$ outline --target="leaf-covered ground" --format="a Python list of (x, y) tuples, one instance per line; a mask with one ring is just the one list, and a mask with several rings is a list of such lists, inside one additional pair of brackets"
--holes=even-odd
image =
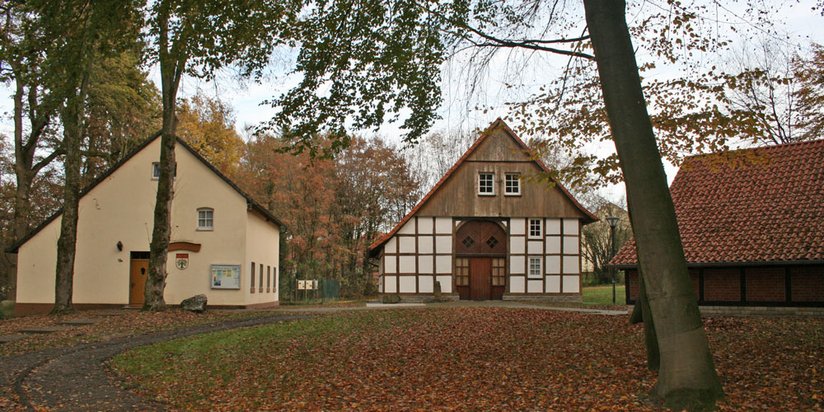
[[(219, 322), (224, 320), (260, 316), (266, 312), (250, 311), (228, 311), (212, 310), (200, 315), (178, 309), (170, 309), (162, 312), (146, 312), (135, 310), (102, 310), (80, 311), (63, 316), (37, 315), (7, 319), (0, 322), (0, 335), (12, 335), (19, 334), (20, 329), (58, 326), (66, 329), (57, 332), (45, 334), (27, 334), (24, 339), (0, 345), (0, 357), (21, 354), (49, 348), (68, 347), (79, 344), (104, 341), (119, 337), (137, 335), (146, 333), (192, 326), (200, 324)], [(92, 320), (94, 324), (67, 326), (60, 322), (79, 319)]]
[[(275, 409), (306, 410), (657, 410), (646, 396), (656, 377), (645, 369), (641, 327), (627, 325), (626, 316), (613, 317), (523, 309), (477, 308), (435, 309), (343, 313), (307, 320), (213, 334), (161, 344), (124, 353), (112, 362), (116, 371), (125, 376), (126, 384), (144, 394), (168, 402), (174, 409), (245, 410)], [(707, 318), (706, 326), (728, 397), (719, 405), (721, 410), (824, 410), (824, 318)]]

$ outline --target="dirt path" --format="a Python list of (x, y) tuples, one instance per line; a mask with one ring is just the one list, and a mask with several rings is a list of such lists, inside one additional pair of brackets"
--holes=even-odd
[(9, 408), (23, 410), (32, 410), (46, 408), (52, 410), (88, 411), (113, 410), (164, 410), (164, 405), (137, 396), (119, 387), (110, 380), (104, 363), (116, 354), (132, 348), (177, 338), (211, 332), (305, 318), (309, 315), (286, 314), (281, 313), (250, 319), (225, 321), (217, 324), (211, 324), (169, 331), (116, 339), (110, 341), (85, 344), (69, 348), (59, 348), (0, 358), (0, 388), (16, 399), (16, 404), (0, 405), (0, 409)]

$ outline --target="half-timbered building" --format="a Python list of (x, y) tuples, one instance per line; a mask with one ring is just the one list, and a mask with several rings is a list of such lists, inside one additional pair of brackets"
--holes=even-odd
[(438, 286), (444, 299), (506, 299), (580, 300), (581, 287), (581, 227), (598, 219), (587, 210), (560, 184), (549, 179), (549, 169), (532, 154), (527, 145), (499, 118), (491, 124), (416, 206), (390, 231), (369, 246), (371, 255), (379, 259), (379, 291), (385, 294), (398, 294), (405, 300), (430, 300)]

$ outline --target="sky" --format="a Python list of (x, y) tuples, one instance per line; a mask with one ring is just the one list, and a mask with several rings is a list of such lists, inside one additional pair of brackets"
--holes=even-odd
[[(520, 101), (538, 90), (548, 76), (557, 75), (566, 60), (552, 57), (534, 57), (529, 65), (516, 67), (516, 74), (509, 65), (508, 56), (503, 52), (493, 62), (485, 72), (480, 91), (471, 96), (466, 94), (466, 79), (462, 71), (464, 62), (460, 56), (445, 65), (442, 72), (444, 80), (442, 88), (444, 101), (438, 112), (442, 118), (432, 125), (432, 131), (451, 133), (461, 132), (466, 133), (484, 128), (498, 117), (506, 118), (509, 114), (505, 102)], [(245, 137), (244, 129), (248, 126), (254, 126), (271, 118), (275, 110), (259, 103), (284, 92), (296, 84), (299, 78), (288, 71), (294, 56), (291, 52), (282, 52), (274, 57), (267, 76), (262, 83), (236, 81), (230, 73), (220, 73), (215, 81), (206, 82), (184, 77), (181, 87), (181, 97), (190, 96), (198, 92), (218, 97), (234, 109), (238, 131)], [(813, 41), (824, 44), (824, 31), (821, 27), (824, 19), (819, 13), (811, 11), (812, 1), (778, 1), (764, 0), (775, 7), (775, 14), (769, 17), (778, 22), (777, 27), (788, 35), (788, 42), (803, 44)], [(391, 143), (400, 144), (401, 131), (396, 124), (386, 124), (377, 131), (355, 131), (362, 135), (379, 137)], [(742, 32), (759, 33), (761, 29), (750, 20), (736, 17), (741, 13), (732, 10), (722, 19), (731, 26), (737, 26)], [(11, 100), (11, 90), (5, 86), (0, 93), (10, 97), (0, 100), (0, 109), (6, 114), (0, 123), (0, 132), (10, 136), (12, 131), (10, 118)], [(599, 190), (600, 194), (613, 201), (618, 201), (623, 198), (623, 185), (613, 185)], [(613, 150), (610, 143), (589, 149), (602, 155)], [(676, 167), (665, 162), (665, 168), (670, 182), (677, 171)], [(155, 67), (150, 70), (151, 77), (159, 86), (159, 69)], [(653, 75), (666, 76), (677, 73), (663, 68)], [(643, 1), (640, 7), (657, 7), (655, 1)], [(486, 106), (488, 111), (472, 110), (476, 106)], [(506, 84), (515, 82), (520, 86), (509, 89)], [(628, 14), (628, 20), (632, 26), (634, 16)], [(729, 7), (734, 7), (734, 3), (729, 3)]]

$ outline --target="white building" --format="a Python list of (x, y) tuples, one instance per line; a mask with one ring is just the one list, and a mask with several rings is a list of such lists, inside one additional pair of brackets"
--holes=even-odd
[[(279, 236), (281, 224), (270, 212), (256, 202), (183, 141), (178, 139), (175, 152), (177, 165), (172, 206), (172, 226), (165, 299), (168, 304), (179, 304), (181, 300), (197, 294), (207, 294), (209, 307), (251, 307), (272, 306), (278, 303)], [(143, 304), (157, 184), (160, 137), (146, 142), (84, 190), (80, 198), (73, 297), (75, 308), (88, 308), (138, 306)], [(59, 211), (9, 250), (18, 253), (18, 279), (15, 311), (20, 314), (50, 311), (54, 303), (55, 271), (61, 212)]]

